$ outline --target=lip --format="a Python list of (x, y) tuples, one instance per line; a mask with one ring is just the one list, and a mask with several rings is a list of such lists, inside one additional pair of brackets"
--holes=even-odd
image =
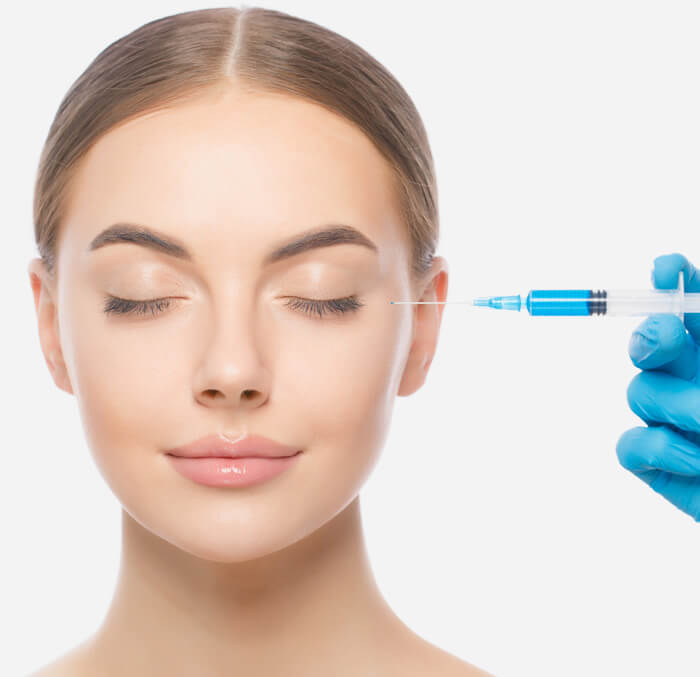
[(246, 435), (234, 441), (221, 434), (212, 434), (185, 445), (168, 450), (166, 454), (170, 456), (193, 459), (212, 458), (254, 458), (281, 459), (287, 457), (292, 457), (300, 451), (298, 448), (280, 443), (260, 435)]
[(291, 456), (277, 457), (243, 457), (235, 458), (205, 457), (179, 457), (168, 453), (168, 459), (177, 471), (186, 478), (196, 483), (212, 487), (244, 487), (262, 483), (280, 474), (295, 464), (302, 451)]

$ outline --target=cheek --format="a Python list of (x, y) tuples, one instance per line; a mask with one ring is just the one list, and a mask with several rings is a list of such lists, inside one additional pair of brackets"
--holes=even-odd
[(108, 322), (91, 295), (73, 292), (64, 307), (64, 325), (61, 329), (63, 347), (70, 362), (69, 371), (88, 445), (99, 468), (110, 480), (111, 484), (130, 467), (129, 463), (157, 451), (158, 445), (172, 440), (172, 433), (168, 436), (168, 422), (180, 420), (183, 410), (182, 403), (174, 399), (183, 396), (183, 374), (171, 368), (181, 362), (174, 354), (167, 358), (168, 349), (143, 322), (140, 327), (129, 328), (127, 322), (119, 323)]
[[(310, 520), (310, 515), (335, 515), (355, 497), (364, 485), (380, 457), (390, 425), (394, 404), (405, 356), (406, 337), (410, 338), (410, 314), (386, 314), (378, 303), (377, 308), (362, 314), (354, 321), (315, 334), (313, 340), (300, 341), (281, 353), (284, 359), (276, 365), (274, 391), (279, 398), (279, 409), (289, 408), (293, 414), (294, 428), (310, 452), (305, 460), (306, 471), (300, 479), (304, 486), (299, 495), (313, 497), (313, 513), (303, 513), (309, 508), (299, 507), (305, 519)], [(309, 531), (320, 526), (307, 520), (304, 527)]]
[(358, 448), (371, 448), (382, 441), (389, 424), (405, 354), (406, 336), (410, 329), (405, 320), (408, 314), (387, 312), (380, 301), (375, 300), (360, 310), (355, 317), (347, 318), (340, 324), (309, 332), (302, 341), (289, 336), (286, 349), (280, 346), (281, 359), (275, 370), (275, 388), (282, 390), (279, 397), (292, 406), (298, 420), (305, 422), (311, 433), (325, 444), (351, 445), (357, 452)]

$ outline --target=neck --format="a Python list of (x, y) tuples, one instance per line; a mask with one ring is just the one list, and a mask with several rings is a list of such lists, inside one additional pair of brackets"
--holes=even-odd
[(108, 674), (150, 675), (157, 674), (196, 674), (202, 677), (231, 673), (251, 675), (266, 674), (340, 675), (339, 666), (350, 674), (360, 674), (381, 658), (393, 639), (410, 632), (388, 606), (374, 580), (364, 541), (358, 497), (318, 530), (290, 546), (260, 558), (236, 563), (214, 562), (194, 556), (145, 529), (124, 510), (122, 514), (122, 559), (115, 593), (102, 625), (92, 640), (90, 652)]

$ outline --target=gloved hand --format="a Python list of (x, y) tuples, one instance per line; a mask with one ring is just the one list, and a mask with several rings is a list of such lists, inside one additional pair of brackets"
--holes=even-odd
[[(649, 426), (633, 428), (623, 433), (615, 446), (619, 462), (674, 505), (691, 516), (696, 521), (700, 521), (700, 387), (698, 383), (700, 364), (698, 345), (700, 341), (700, 314), (684, 315), (684, 322), (672, 314), (655, 314), (647, 317), (633, 333), (629, 345), (629, 354), (634, 364), (642, 370), (630, 382), (627, 392), (629, 407)], [(685, 292), (700, 292), (700, 272), (680, 253), (657, 256), (652, 273), (652, 283), (656, 289), (677, 289), (679, 271), (683, 270)]]

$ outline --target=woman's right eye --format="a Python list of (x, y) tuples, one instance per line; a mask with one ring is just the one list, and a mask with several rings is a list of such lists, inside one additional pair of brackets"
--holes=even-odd
[(150, 312), (152, 317), (164, 311), (170, 306), (171, 302), (169, 298), (146, 300), (142, 300), (144, 301), (124, 299), (110, 295), (106, 295), (103, 310), (107, 314), (133, 314), (144, 315)]

